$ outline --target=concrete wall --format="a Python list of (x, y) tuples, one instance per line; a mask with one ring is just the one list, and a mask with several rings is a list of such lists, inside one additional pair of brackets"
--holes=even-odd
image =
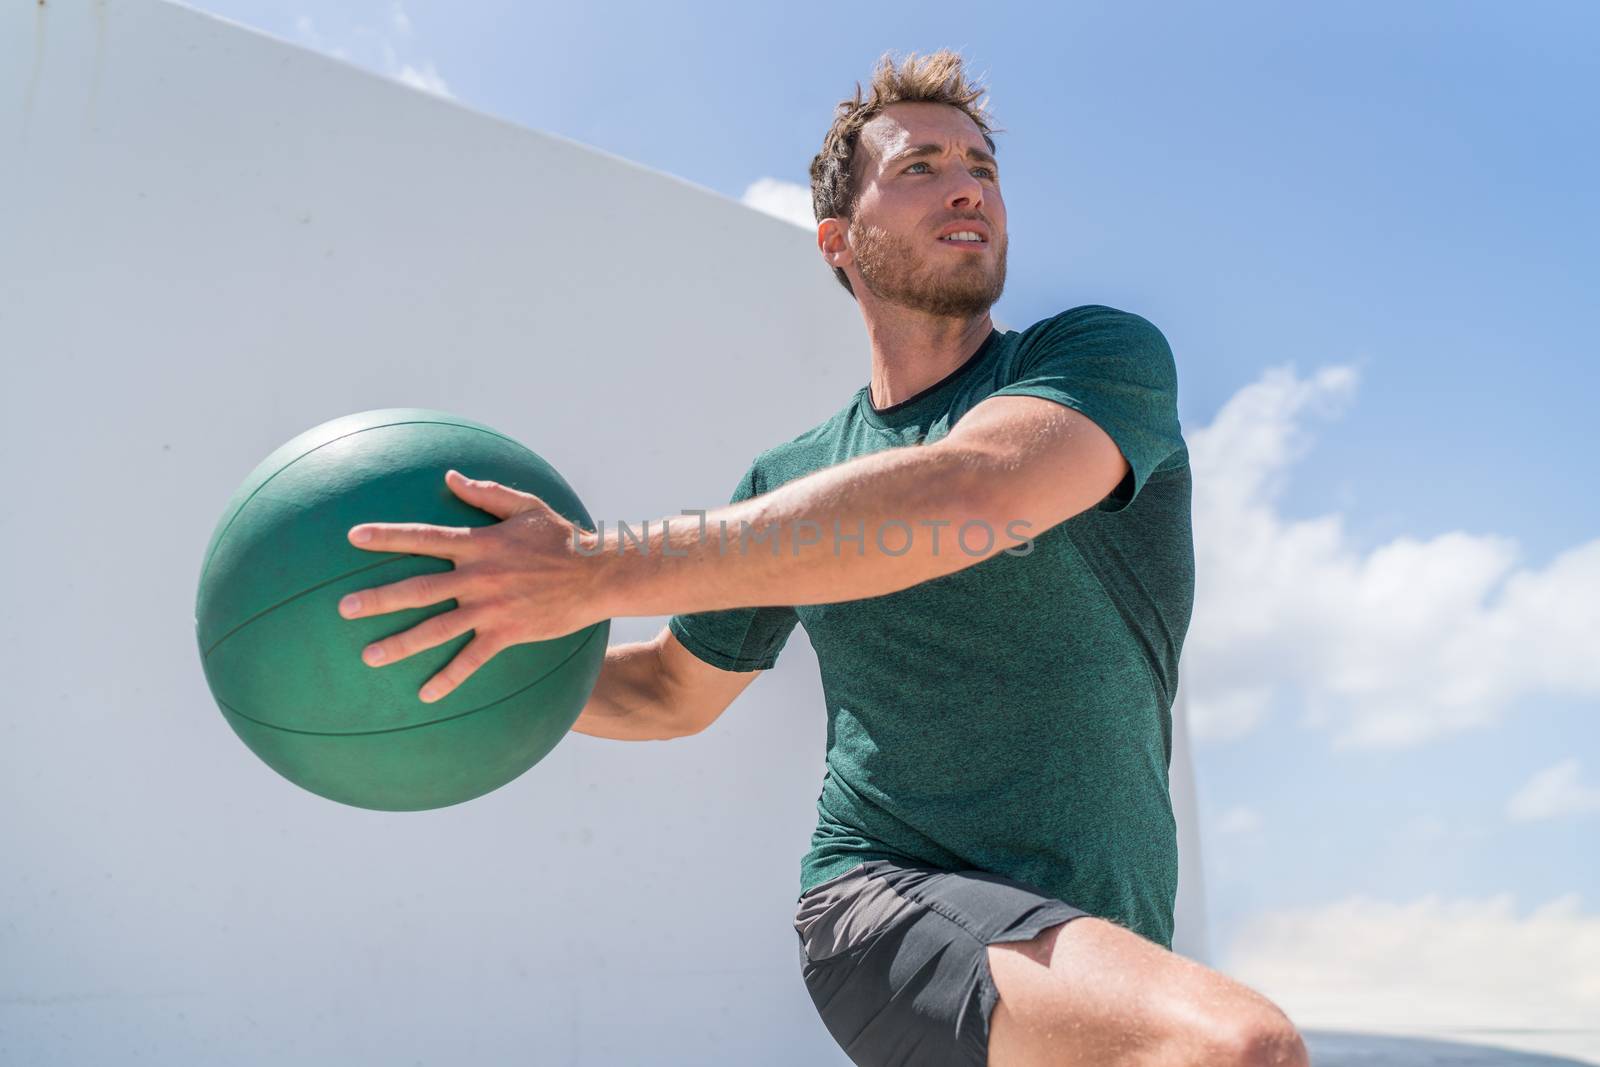
[[(0, 353), (9, 502), (0, 514), (10, 605), (0, 616), (6, 673), (0, 739), (0, 1062), (286, 1063), (843, 1064), (800, 984), (790, 918), (822, 769), (824, 722), (815, 659), (802, 636), (711, 732), (691, 740), (630, 745), (573, 735), (529, 774), (490, 796), (447, 810), (394, 816), (339, 806), (291, 786), (262, 765), (226, 727), (203, 683), (193, 639), (193, 591), (205, 543), (230, 493), (257, 461), (296, 433), (334, 416), (377, 407), (421, 406), (458, 412), (512, 433), (557, 466), (597, 517), (639, 519), (724, 502), (752, 455), (835, 411), (867, 377), (868, 353), (858, 313), (799, 230), (683, 181), (554, 136), (523, 130), (205, 15), (153, 0), (0, 5)], [(1186, 880), (1178, 949), (1203, 953), (1203, 912)], [(648, 637), (662, 620), (617, 620), (613, 642)], [(1199, 869), (1188, 800), (1181, 810), (1188, 871)], [(1174, 783), (1189, 779), (1181, 732)]]

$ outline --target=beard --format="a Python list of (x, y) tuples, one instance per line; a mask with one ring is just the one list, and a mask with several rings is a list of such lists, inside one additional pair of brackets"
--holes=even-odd
[(1005, 284), (1007, 236), (1003, 234), (994, 245), (992, 258), (983, 254), (959, 253), (946, 263), (935, 261), (931, 249), (921, 249), (917, 243), (875, 226), (850, 224), (850, 240), (862, 282), (873, 295), (883, 301), (938, 316), (956, 318), (972, 318), (987, 312), (998, 300)]

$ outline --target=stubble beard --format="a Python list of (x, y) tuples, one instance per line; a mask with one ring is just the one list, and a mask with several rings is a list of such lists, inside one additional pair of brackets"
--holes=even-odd
[(947, 264), (932, 263), (932, 249), (921, 251), (912, 241), (875, 226), (851, 224), (849, 234), (862, 284), (879, 300), (937, 316), (967, 319), (985, 314), (998, 300), (1005, 284), (1007, 237), (1003, 234), (994, 246), (992, 267), (981, 254), (960, 253)]

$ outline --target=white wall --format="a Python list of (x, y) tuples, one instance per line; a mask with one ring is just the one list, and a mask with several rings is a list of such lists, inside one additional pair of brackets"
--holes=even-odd
[[(383, 814), (330, 804), (277, 778), (232, 735), (205, 689), (192, 636), (194, 586), (206, 540), (232, 489), (269, 450), (319, 421), (371, 407), (422, 406), (454, 411), (508, 431), (553, 462), (597, 517), (637, 519), (724, 502), (751, 456), (829, 415), (867, 378), (868, 354), (858, 314), (801, 231), (710, 192), (569, 141), (506, 124), (202, 14), (151, 0), (0, 5), (0, 350), (8, 504), (0, 516), (10, 605), (0, 616), (5, 675), (0, 755), (0, 1062), (320, 1063), (787, 1064), (845, 1063), (810, 1006), (797, 970), (791, 910), (820, 782), (824, 724), (814, 656), (798, 630), (782, 663), (705, 736), (634, 746), (573, 735), (524, 778), (489, 796), (437, 813)], [(1179, 951), (1202, 952), (1203, 914), (1180, 902)], [(616, 620), (612, 641), (640, 640), (661, 620)], [(1187, 863), (1195, 868), (1192, 809), (1182, 809)]]

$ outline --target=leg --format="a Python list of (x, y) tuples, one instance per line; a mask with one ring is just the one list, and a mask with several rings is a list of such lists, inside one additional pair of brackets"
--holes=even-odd
[(795, 925), (803, 980), (825, 1026), (852, 1062), (862, 1067), (984, 1067), (990, 1019), (998, 995), (985, 954), (988, 944), (1026, 942), (1047, 929), (1086, 913), (1011, 880), (978, 870), (952, 872), (875, 860), (813, 890), (799, 901)]
[(1107, 920), (1085, 916), (1047, 928), (1030, 940), (988, 945), (988, 963), (999, 997), (989, 1022), (988, 1067), (1038, 1067), (1085, 1064), (1109, 1067), (1171, 1067), (1214, 1064), (1226, 1067), (1309, 1067), (1309, 1058), (1302, 1040), (1288, 1017), (1261, 994)]

